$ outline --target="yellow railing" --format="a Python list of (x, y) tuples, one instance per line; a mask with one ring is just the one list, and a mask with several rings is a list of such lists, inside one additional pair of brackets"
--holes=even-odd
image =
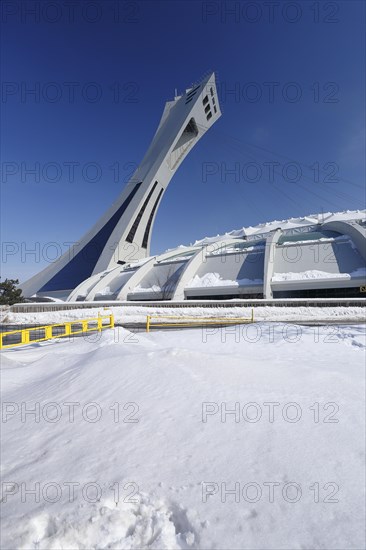
[[(52, 339), (84, 333), (95, 331), (100, 331), (107, 328), (114, 328), (114, 318), (113, 313), (109, 315), (99, 315), (98, 317), (78, 320), (74, 320), (61, 323), (22, 329), (19, 329), (7, 332), (0, 333), (0, 349), (6, 349), (21, 345), (25, 345)], [(7, 336), (20, 334), (20, 342), (4, 344), (3, 341)], [(53, 331), (54, 327), (64, 327), (64, 331), (60, 333), (54, 334)], [(41, 332), (42, 336), (37, 338), (37, 331)], [(35, 331), (36, 333), (36, 337), (31, 339), (31, 336)], [(108, 323), (102, 322), (106, 319), (109, 319)]]
[[(190, 327), (212, 325), (232, 325), (250, 323), (254, 323), (254, 309), (252, 308), (250, 318), (218, 318), (212, 317), (208, 318), (200, 317), (187, 317), (163, 315), (148, 315), (146, 319), (146, 331), (149, 332), (151, 328), (158, 327)], [(173, 321), (163, 322), (154, 322), (153, 319), (170, 319)]]

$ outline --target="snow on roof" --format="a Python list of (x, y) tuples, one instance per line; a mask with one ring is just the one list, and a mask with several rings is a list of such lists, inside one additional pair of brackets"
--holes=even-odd
[(278, 228), (283, 230), (314, 225), (327, 222), (334, 221), (366, 220), (366, 210), (358, 210), (352, 211), (349, 210), (335, 213), (330, 212), (318, 214), (313, 214), (302, 217), (292, 218), (285, 220), (275, 220), (271, 222), (263, 223), (253, 226), (244, 227), (241, 229), (231, 231), (224, 234), (213, 237), (206, 237), (200, 240), (195, 241), (194, 246), (201, 245), (205, 245), (213, 242), (231, 238), (257, 235), (270, 232)]

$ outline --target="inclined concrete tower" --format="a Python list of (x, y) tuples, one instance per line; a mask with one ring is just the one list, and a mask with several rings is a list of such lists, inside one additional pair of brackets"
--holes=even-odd
[(150, 244), (153, 224), (164, 192), (179, 166), (192, 148), (221, 115), (214, 72), (182, 94), (166, 104), (160, 122), (152, 141), (141, 163), (116, 201), (83, 238), (55, 262), (21, 285), (24, 296), (40, 295), (65, 297), (83, 281), (95, 274), (112, 269), (127, 262), (135, 261), (150, 255)]

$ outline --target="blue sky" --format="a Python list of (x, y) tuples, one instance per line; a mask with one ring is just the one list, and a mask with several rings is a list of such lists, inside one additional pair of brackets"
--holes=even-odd
[(365, 3), (360, 1), (332, 2), (298, 1), (294, 2), (144, 1), (27, 2), (2, 2), (2, 77), (1, 176), (3, 263), (2, 276), (26, 278), (40, 270), (56, 253), (66, 251), (66, 243), (76, 242), (111, 204), (143, 156), (156, 129), (165, 102), (203, 76), (209, 70), (216, 70), (223, 116), (190, 153), (171, 182), (160, 207), (153, 231), (152, 254), (211, 235), (257, 223), (318, 212), (365, 208), (365, 36)]

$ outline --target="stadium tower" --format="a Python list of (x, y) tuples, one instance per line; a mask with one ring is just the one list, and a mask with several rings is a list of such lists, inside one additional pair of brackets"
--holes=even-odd
[(30, 297), (35, 294), (42, 296), (65, 297), (83, 281), (93, 275), (150, 255), (150, 244), (153, 225), (163, 195), (170, 181), (186, 156), (205, 133), (221, 116), (214, 72), (200, 82), (190, 88), (183, 94), (166, 103), (160, 122), (152, 141), (141, 163), (115, 202), (82, 239), (56, 261), (21, 285), (24, 296)]

